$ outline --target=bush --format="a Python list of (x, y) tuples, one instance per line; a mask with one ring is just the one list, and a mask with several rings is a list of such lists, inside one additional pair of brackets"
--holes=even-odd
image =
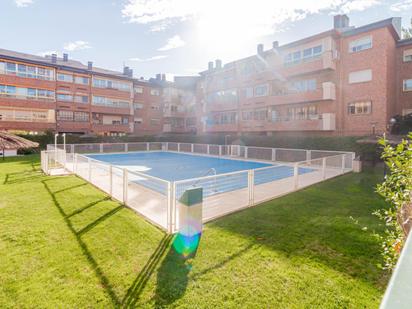
[(411, 202), (412, 184), (412, 133), (410, 133), (407, 139), (403, 139), (402, 142), (395, 146), (390, 145), (386, 140), (382, 139), (379, 143), (384, 146), (384, 150), (382, 154), (382, 158), (389, 169), (390, 173), (386, 175), (383, 183), (377, 186), (377, 192), (384, 197), (390, 205), (390, 209), (380, 209), (374, 213), (385, 223), (386, 227), (385, 234), (380, 236), (382, 244), (383, 269), (393, 269), (395, 265), (404, 242), (412, 226), (412, 206)]

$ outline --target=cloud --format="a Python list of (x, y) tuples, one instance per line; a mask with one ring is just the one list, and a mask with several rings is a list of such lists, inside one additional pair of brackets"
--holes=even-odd
[(168, 39), (166, 45), (163, 45), (165, 46), (159, 48), (158, 51), (165, 51), (173, 49), (184, 46), (185, 44), (185, 42), (181, 39), (179, 35), (176, 35)]
[(158, 60), (164, 59), (168, 57), (167, 55), (159, 55), (151, 57), (147, 58), (143, 58), (145, 59), (136, 57), (134, 58), (130, 58), (129, 61), (140, 62), (148, 62)]
[(122, 10), (122, 16), (132, 23), (147, 24), (151, 26), (151, 29), (162, 30), (172, 25), (183, 21), (192, 20), (199, 24), (217, 25), (220, 30), (226, 32), (226, 28), (243, 32), (246, 30), (246, 34), (252, 33), (256, 36), (273, 34), (277, 25), (287, 22), (300, 20), (311, 14), (320, 13), (324, 11), (335, 11), (348, 13), (352, 11), (362, 11), (372, 6), (379, 4), (381, 0), (322, 0), (314, 1), (300, 0), (278, 1), (256, 0), (252, 1), (248, 0), (241, 1), (235, 0), (211, 0), (207, 1), (201, 0), (127, 0)]
[(33, 4), (33, 0), (14, 0), (15, 3), (17, 7), (26, 7), (32, 4)]
[(407, 10), (412, 9), (412, 0), (406, 0), (402, 1), (395, 3), (390, 6), (390, 10), (397, 12), (399, 12)]
[(80, 50), (89, 49), (91, 48), (91, 44), (90, 46), (89, 42), (78, 40), (79, 41), (69, 42), (64, 44), (64, 50), (69, 51), (75, 51)]
[(363, 11), (368, 8), (380, 4), (380, 0), (355, 0), (353, 1), (348, 1), (341, 6), (340, 7), (338, 12), (343, 13), (347, 14), (353, 11)]
[(38, 52), (36, 55), (44, 57), (47, 56), (51, 56), (49, 55), (55, 54), (59, 56), (60, 58), (61, 54), (62, 53), (60, 53), (55, 50), (48, 50), (50, 51), (46, 51)]

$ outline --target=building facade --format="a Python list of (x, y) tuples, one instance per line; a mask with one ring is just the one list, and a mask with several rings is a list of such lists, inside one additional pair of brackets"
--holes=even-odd
[(37, 133), (49, 130), (68, 133), (106, 135), (151, 135), (167, 133), (228, 134), (250, 134), (269, 135), (278, 133), (287, 134), (334, 135), (359, 135), (380, 134), (389, 130), (393, 116), (412, 114), (412, 39), (400, 39), (400, 18), (391, 18), (359, 27), (351, 27), (347, 15), (336, 15), (332, 29), (282, 46), (275, 41), (270, 49), (265, 50), (263, 45), (259, 44), (255, 55), (222, 65), (221, 61), (210, 62), (207, 69), (197, 76), (175, 77), (174, 82), (166, 81), (165, 76), (160, 74), (149, 80), (133, 78), (133, 72), (126, 66), (122, 73), (94, 67), (92, 61), (86, 65), (68, 58), (66, 53), (61, 59), (55, 55), (40, 57), (0, 49), (0, 129)]
[(347, 15), (334, 16), (334, 29), (281, 46), (275, 41), (271, 49), (265, 51), (262, 44), (258, 45), (256, 55), (229, 63), (223, 66), (219, 60), (209, 63), (208, 70), (200, 73), (202, 78), (198, 85), (198, 101), (201, 106), (199, 130), (206, 133), (271, 134), (278, 132), (293, 134), (340, 135), (357, 135), (380, 134), (389, 130), (391, 118), (397, 115), (410, 113), (412, 78), (412, 40), (400, 40), (400, 18), (392, 18), (357, 28), (350, 26)]

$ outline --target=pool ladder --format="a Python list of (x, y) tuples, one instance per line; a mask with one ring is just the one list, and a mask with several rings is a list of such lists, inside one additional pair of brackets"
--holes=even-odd
[[(217, 192), (217, 178), (216, 180), (217, 173), (215, 168), (210, 168), (205, 174), (200, 177), (205, 177), (211, 175), (215, 175), (213, 183), (213, 187), (215, 187), (210, 190), (213, 192)], [(197, 187), (195, 186), (203, 179), (198, 179), (197, 181), (193, 183), (193, 187)]]

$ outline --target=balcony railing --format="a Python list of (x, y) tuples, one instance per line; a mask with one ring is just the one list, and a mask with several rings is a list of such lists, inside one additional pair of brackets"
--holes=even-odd
[(8, 93), (0, 92), (0, 97), (7, 98), (23, 100), (29, 100), (42, 101), (55, 102), (55, 97), (31, 96), (23, 95), (15, 93)]
[(336, 65), (334, 61), (336, 51), (328, 50), (330, 51), (325, 51), (322, 55), (308, 59), (304, 59), (298, 62), (293, 63), (289, 63), (279, 68), (281, 73), (286, 76), (292, 76), (310, 73), (319, 71), (324, 70), (336, 70)]
[(54, 119), (49, 119), (47, 115), (43, 118), (32, 116), (19, 116), (5, 115), (1, 115), (0, 113), (0, 121), (3, 122), (26, 122), (45, 123), (55, 123)]

